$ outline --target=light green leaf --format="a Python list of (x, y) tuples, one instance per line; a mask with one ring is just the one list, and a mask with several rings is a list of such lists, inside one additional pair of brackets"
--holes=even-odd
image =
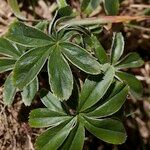
[(48, 24), (48, 21), (44, 21), (46, 20), (42, 21), (36, 24), (35, 27), (36, 28), (42, 31), (43, 31), (47, 28)]
[(44, 33), (40, 30), (36, 28), (29, 26), (28, 26), (21, 22), (17, 21), (13, 23), (10, 26), (8, 31), (5, 35), (5, 37), (11, 41), (12, 41), (25, 46), (28, 47), (39, 47), (43, 46), (50, 45), (53, 43), (53, 39), (49, 36)]
[(18, 56), (19, 58), (21, 54), (19, 50), (13, 46), (13, 44), (9, 42), (9, 41), (2, 37), (0, 37), (0, 54), (4, 55), (5, 56), (12, 57), (14, 59), (18, 58)]
[(19, 6), (17, 0), (7, 0), (9, 5), (11, 8), (16, 17), (22, 20), (26, 20), (26, 18), (20, 11)]
[(61, 147), (60, 150), (82, 150), (83, 148), (84, 141), (85, 135), (85, 130), (83, 125), (81, 124), (83, 123), (79, 123), (70, 133), (69, 135)]
[(144, 62), (141, 58), (138, 53), (132, 52), (134, 53), (130, 53), (116, 64), (115, 67), (120, 68), (118, 69), (130, 68), (134, 68), (142, 66), (144, 63)]
[(100, 4), (102, 0), (82, 0), (81, 7), (81, 11), (88, 15), (92, 13)]
[(111, 115), (118, 111), (122, 106), (124, 103), (126, 99), (126, 97), (128, 93), (128, 88), (126, 85), (125, 88), (124, 86), (121, 90), (120, 87), (118, 87), (120, 90), (119, 92), (114, 95), (114, 96), (109, 99), (108, 99), (102, 104), (93, 111), (87, 114), (88, 116), (93, 117), (98, 117), (96, 118), (105, 117)]
[(21, 93), (22, 96), (22, 100), (26, 106), (30, 106), (39, 88), (38, 79), (39, 78), (35, 78), (27, 87), (23, 88), (23, 91)]
[(89, 79), (91, 78), (87, 79), (86, 80), (82, 89), (81, 92), (79, 104), (79, 108), (78, 108), (80, 112), (82, 112), (89, 108), (98, 102), (104, 95), (107, 91), (113, 80), (115, 75), (115, 71), (113, 67), (111, 65), (109, 68), (104, 75), (105, 76), (99, 76)]
[(37, 150), (56, 150), (60, 147), (67, 137), (72, 129), (74, 128), (74, 125), (76, 121), (76, 118), (72, 119), (72, 120), (68, 122), (68, 121), (61, 124), (55, 127), (49, 129), (38, 137), (36, 142), (36, 146)]
[(57, 47), (55, 47), (55, 48), (51, 54), (49, 58), (48, 66), (49, 78), (49, 82), (51, 86), (53, 93), (57, 95), (57, 97), (63, 100), (67, 100), (70, 96), (72, 92), (73, 86), (73, 78), (71, 70), (67, 62), (62, 55), (60, 50), (61, 50), (59, 46)]
[(126, 83), (129, 87), (130, 93), (136, 98), (141, 98), (143, 91), (143, 87), (141, 83), (135, 76), (124, 72), (119, 71), (117, 72), (116, 73), (117, 77)]
[(75, 44), (68, 42), (63, 42), (65, 43), (61, 43), (62, 47), (63, 47), (62, 52), (68, 59), (70, 62), (80, 69), (87, 73), (92, 74), (99, 74), (101, 71), (101, 66), (91, 54), (86, 51), (86, 50), (79, 46)]
[(108, 58), (106, 53), (100, 42), (98, 40), (96, 36), (92, 36), (91, 39), (94, 47), (95, 53), (96, 56), (101, 64), (107, 63), (108, 62)]
[(66, 7), (67, 5), (67, 4), (66, 0), (57, 0), (57, 2), (59, 6), (59, 8)]
[(62, 114), (66, 114), (65, 113), (63, 109), (61, 101), (53, 94), (49, 91), (43, 90), (41, 90), (40, 95), (41, 100), (42, 102), (49, 110), (57, 112)]
[(113, 36), (113, 40), (111, 48), (111, 63), (115, 64), (120, 58), (122, 56), (124, 49), (124, 39), (121, 33), (114, 33)]
[(0, 73), (8, 71), (13, 69), (14, 65), (16, 61), (17, 60), (13, 60), (8, 58), (0, 58)]
[(107, 14), (108, 15), (112, 15), (110, 16), (114, 15), (117, 15), (119, 11), (119, 0), (104, 0), (104, 7)]
[(19, 59), (16, 63), (13, 72), (13, 78), (15, 84), (19, 89), (23, 89), (24, 87), (29, 85), (31, 81), (32, 82), (35, 79), (37, 75), (40, 71), (44, 65), (48, 57), (50, 52), (52, 49), (52, 47), (48, 46), (43, 47), (35, 48), (27, 52), (19, 58)]
[(100, 119), (86, 118), (85, 126), (87, 130), (97, 137), (98, 138), (108, 143), (115, 144), (120, 144), (124, 143), (126, 139), (126, 135), (125, 130), (121, 122), (113, 119)]
[(70, 117), (72, 116), (67, 116), (67, 114), (63, 115), (62, 114), (58, 112), (52, 111), (46, 108), (41, 108), (37, 109), (33, 109), (35, 110), (31, 111), (29, 121), (30, 126), (37, 128), (43, 127), (56, 126), (65, 121), (72, 118)]
[(14, 85), (12, 79), (12, 74), (10, 74), (7, 78), (4, 84), (3, 98), (4, 104), (10, 106), (13, 102), (17, 89)]

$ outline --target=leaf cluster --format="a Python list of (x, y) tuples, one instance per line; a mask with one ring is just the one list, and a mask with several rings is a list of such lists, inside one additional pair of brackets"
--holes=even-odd
[[(121, 121), (115, 114), (122, 108), (129, 90), (132, 96), (139, 98), (142, 93), (142, 84), (132, 75), (124, 72), (124, 69), (139, 67), (144, 63), (138, 54), (134, 52), (123, 57), (124, 45), (124, 39), (121, 33), (114, 33), (112, 40), (112, 44), (109, 52), (107, 53), (95, 35), (99, 32), (96, 25), (92, 26), (85, 26), (73, 25), (61, 26), (61, 23), (65, 20), (69, 20), (74, 17), (72, 10), (64, 0), (58, 4), (63, 8), (58, 9), (53, 19), (50, 24), (46, 21), (40, 22), (35, 26), (30, 26), (20, 21), (16, 21), (10, 25), (8, 32), (0, 38), (0, 73), (5, 72), (9, 72), (9, 75), (4, 84), (4, 101), (6, 105), (12, 104), (15, 95), (17, 91), (21, 91), (22, 99), (25, 105), (31, 105), (32, 101), (39, 90), (39, 81), (38, 77), (43, 71), (48, 74), (49, 90), (40, 90), (40, 98), (45, 107), (33, 110), (30, 114), (29, 121), (30, 125), (37, 128), (48, 127), (48, 129), (37, 138), (36, 145), (37, 149), (42, 150), (53, 150), (58, 149), (67, 150), (82, 149), (83, 147), (85, 136), (85, 130), (87, 130), (100, 139), (106, 142), (114, 144), (122, 144), (126, 139), (126, 133)], [(80, 84), (79, 77), (75, 77), (73, 73), (73, 69), (78, 70), (80, 75), (88, 75), (83, 84)], [(84, 10), (91, 6), (95, 6), (101, 1), (89, 1), (85, 4), (83, 0), (83, 5), (80, 7)], [(105, 1), (105, 8), (109, 14), (116, 14), (117, 10), (111, 10), (109, 9), (111, 1)], [(77, 96), (72, 97), (73, 93)], [(97, 2), (96, 5), (92, 3)]]

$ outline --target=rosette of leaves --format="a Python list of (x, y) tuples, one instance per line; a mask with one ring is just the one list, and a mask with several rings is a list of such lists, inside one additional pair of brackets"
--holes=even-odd
[(30, 51), (28, 51), (19, 58), (15, 64), (13, 71), (13, 81), (16, 87), (22, 89), (30, 84), (34, 80), (41, 70), (43, 66), (47, 63), (47, 69), (49, 77), (49, 82), (51, 89), (56, 96), (61, 99), (66, 100), (70, 97), (73, 87), (73, 77), (69, 63), (73, 64), (75, 66), (85, 72), (89, 74), (99, 74), (101, 71), (101, 66), (97, 60), (85, 49), (78, 45), (70, 41), (70, 39), (72, 36), (72, 31), (68, 30), (68, 33), (64, 28), (60, 30), (56, 30), (55, 26), (59, 18), (60, 14), (64, 17), (67, 13), (71, 11), (68, 6), (57, 11), (55, 16), (53, 20), (51, 21), (48, 34), (45, 33), (33, 27), (24, 24), (24, 23), (17, 21), (12, 24), (11, 25), (8, 31), (5, 35), (5, 39), (6, 38), (20, 45), (30, 48)]
[(121, 33), (114, 33), (113, 37), (112, 46), (111, 44), (110, 54), (107, 54), (106, 52), (99, 41), (98, 40), (96, 36), (92, 36), (91, 39), (95, 53), (95, 55), (98, 59), (101, 64), (109, 64), (113, 66), (115, 70), (115, 78), (122, 82), (124, 82), (129, 86), (129, 90), (131, 94), (132, 95), (136, 98), (140, 98), (142, 94), (143, 88), (141, 83), (135, 76), (128, 73), (123, 72), (124, 69), (134, 68), (142, 66), (144, 62), (143, 61), (137, 52), (132, 52), (122, 57), (124, 50), (124, 39)]
[(78, 99), (78, 104), (75, 110), (69, 107), (69, 103), (64, 103), (64, 101), (60, 101), (57, 97), (52, 94), (51, 92), (41, 91), (41, 99), (46, 108), (39, 108), (34, 110), (30, 113), (29, 122), (30, 125), (35, 128), (48, 127), (48, 129), (39, 136), (36, 141), (36, 149), (43, 150), (55, 150), (59, 149), (66, 150), (82, 150), (84, 142), (85, 136), (85, 130), (87, 130), (100, 139), (106, 142), (114, 144), (120, 144), (126, 141), (126, 135), (125, 130), (121, 122), (115, 116), (111, 116), (116, 113), (122, 106), (125, 101), (128, 91), (128, 87), (124, 84), (120, 82), (115, 82), (114, 80), (115, 72), (114, 68), (111, 66), (105, 70), (104, 74), (99, 75), (95, 76), (91, 76), (87, 78), (84, 84)]
[[(25, 47), (17, 45), (17, 44), (12, 43), (4, 38), (2, 36), (0, 39), (0, 73), (3, 73), (7, 71), (11, 72), (9, 74), (9, 75), (6, 80), (4, 84), (3, 98), (4, 104), (9, 105), (11, 105), (14, 99), (14, 97), (17, 91), (18, 91), (17, 87), (15, 87), (13, 82), (12, 79), (12, 75), (13, 75), (12, 71), (17, 60), (25, 53), (26, 49)], [(39, 85), (37, 77), (35, 77), (35, 78), (28, 86), (24, 87), (21, 93), (22, 97), (22, 99), (25, 105), (30, 105), (35, 96), (35, 95), (38, 90)]]

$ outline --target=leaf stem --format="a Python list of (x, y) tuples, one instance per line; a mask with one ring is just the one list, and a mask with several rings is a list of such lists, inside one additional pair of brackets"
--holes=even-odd
[(140, 21), (143, 20), (150, 19), (150, 17), (148, 16), (103, 16), (105, 17), (98, 18), (94, 18), (78, 19), (74, 19), (67, 21), (62, 22), (60, 25), (64, 26), (68, 26), (83, 25), (87, 25), (102, 24), (113, 23), (128, 22), (134, 20)]

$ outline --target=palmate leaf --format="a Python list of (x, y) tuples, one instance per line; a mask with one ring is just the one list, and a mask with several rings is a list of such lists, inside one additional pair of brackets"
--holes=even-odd
[(6, 33), (5, 37), (12, 41), (13, 41), (21, 45), (24, 45), (28, 47), (35, 47), (28, 51), (19, 58), (16, 63), (13, 72), (13, 79), (16, 87), (22, 89), (27, 86), (33, 81), (44, 65), (47, 59), (49, 58), (48, 68), (50, 84), (52, 90), (55, 95), (61, 99), (65, 100), (69, 98), (71, 94), (73, 86), (73, 79), (70, 67), (66, 61), (66, 58), (73, 64), (85, 72), (91, 74), (99, 74), (101, 71), (101, 66), (96, 60), (93, 56), (84, 49), (77, 45), (70, 42), (66, 42), (62, 37), (59, 32), (53, 35), (52, 34), (53, 38), (47, 35), (43, 32), (35, 28), (26, 25), (21, 22), (16, 22), (11, 25), (10, 30)]
[[(29, 121), (31, 126), (36, 127), (52, 127), (48, 129), (43, 133), (39, 136), (36, 142), (36, 148), (40, 150), (73, 150), (77, 149), (82, 150), (84, 142), (85, 134), (85, 128), (97, 137), (106, 142), (114, 144), (122, 144), (126, 139), (126, 134), (123, 126), (121, 122), (110, 118), (100, 119), (99, 117), (105, 117), (114, 113), (120, 109), (125, 100), (127, 93), (127, 87), (122, 83), (115, 82), (117, 83), (113, 87), (112, 93), (109, 93), (108, 98), (104, 103), (101, 103), (101, 106), (97, 106), (97, 109), (92, 112), (82, 112), (78, 111), (78, 113), (73, 115), (68, 113), (70, 112), (65, 110), (66, 108), (68, 109), (67, 103), (63, 104), (55, 95), (43, 89), (40, 95), (43, 103), (47, 108), (42, 108), (34, 110), (30, 113), (30, 117)], [(111, 74), (110, 70), (114, 67), (109, 67), (105, 74)], [(88, 87), (86, 84), (87, 88), (92, 87), (89, 85)], [(103, 112), (105, 108), (106, 113)], [(96, 116), (99, 119), (95, 119)], [(119, 101), (117, 104), (117, 99)], [(96, 112), (97, 113), (98, 111), (98, 117)], [(90, 117), (87, 116), (90, 114)]]
[(113, 64), (117, 62), (119, 60), (123, 53), (124, 49), (124, 39), (121, 33), (114, 33), (113, 38), (113, 40), (111, 48), (111, 63)]
[(113, 119), (96, 119), (88, 117), (84, 117), (85, 121), (85, 125), (86, 129), (98, 138), (108, 143), (115, 144), (120, 144), (124, 143), (126, 139), (126, 135), (125, 130), (121, 122)]
[(117, 77), (126, 83), (129, 87), (130, 93), (136, 98), (141, 98), (143, 91), (143, 87), (141, 83), (135, 76), (124, 72), (119, 71), (117, 72), (116, 73)]
[(56, 94), (58, 98), (67, 100), (70, 96), (72, 92), (73, 86), (73, 78), (71, 70), (68, 63), (67, 62), (64, 58), (62, 54), (61, 53), (59, 45), (58, 47), (54, 48), (54, 49), (51, 53), (49, 59), (48, 66), (49, 78), (49, 82), (51, 86), (51, 88), (54, 94)]
[(104, 76), (98, 76), (96, 80), (96, 78), (93, 79), (92, 77), (90, 80), (90, 78), (86, 80), (82, 90), (81, 92), (79, 106), (79, 110), (80, 112), (84, 111), (95, 104), (96, 103), (102, 98), (108, 89), (111, 84), (113, 80), (115, 75), (115, 71), (113, 67), (111, 65), (105, 73)]
[(129, 68), (134, 68), (142, 66), (144, 63), (142, 59), (141, 58), (138, 53), (132, 52), (134, 53), (130, 53), (117, 63), (115, 66), (116, 67), (120, 69)]
[[(133, 68), (142, 66), (144, 62), (143, 61), (139, 55), (140, 54), (134, 53), (136, 52), (130, 53), (126, 56), (120, 60), (121, 56), (122, 56), (124, 49), (124, 39), (121, 33), (114, 33), (113, 37), (113, 41), (112, 43), (110, 57), (111, 55), (110, 61), (111, 59), (111, 64), (114, 66), (116, 74), (116, 78), (121, 80), (125, 82), (130, 88), (130, 93), (136, 98), (140, 98), (142, 94), (142, 86), (140, 82), (132, 75), (118, 71), (121, 69), (129, 68)], [(101, 49), (96, 49), (96, 45), (95, 47), (95, 54), (97, 58), (98, 58), (100, 62), (103, 62), (103, 58), (101, 58), (100, 54), (105, 55), (103, 54), (104, 50), (101, 51)], [(104, 64), (101, 70), (104, 70), (102, 69), (107, 67), (105, 66), (110, 63), (108, 62)], [(134, 83), (135, 81), (135, 85)]]

